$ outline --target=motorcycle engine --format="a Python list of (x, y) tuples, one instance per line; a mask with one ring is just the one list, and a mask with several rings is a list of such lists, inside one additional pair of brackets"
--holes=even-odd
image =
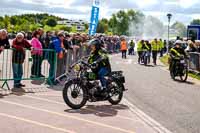
[(93, 81), (92, 85), (94, 86), (89, 90), (89, 92), (92, 96), (93, 95), (98, 92), (98, 88), (101, 87), (99, 85), (99, 81)]

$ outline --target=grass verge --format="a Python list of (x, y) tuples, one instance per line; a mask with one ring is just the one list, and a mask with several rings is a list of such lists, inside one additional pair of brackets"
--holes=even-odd
[[(169, 66), (168, 61), (169, 56), (167, 55), (166, 55), (161, 58), (160, 59), (160, 60), (164, 65)], [(189, 72), (189, 76), (196, 79), (200, 80), (200, 75), (197, 74), (192, 72)]]

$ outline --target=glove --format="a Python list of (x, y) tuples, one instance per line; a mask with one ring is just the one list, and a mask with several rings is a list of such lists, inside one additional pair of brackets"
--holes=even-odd
[(98, 65), (97, 62), (94, 62), (91, 64), (91, 68), (95, 69), (97, 66)]

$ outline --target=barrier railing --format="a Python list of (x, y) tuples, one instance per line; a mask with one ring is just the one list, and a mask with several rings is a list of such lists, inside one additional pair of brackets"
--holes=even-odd
[(18, 51), (14, 49), (5, 49), (0, 55), (0, 81), (4, 81), (3, 82), (2, 88), (6, 85), (9, 90), (10, 88), (8, 81), (13, 80), (14, 80), (14, 84), (16, 84), (20, 82), (20, 80), (31, 80), (52, 79), (55, 77), (56, 63), (56, 52), (53, 50), (32, 50), (34, 51), (27, 50), (23, 51), (23, 50)]
[(61, 82), (60, 80), (64, 77), (67, 77), (68, 75), (68, 71), (71, 65), (83, 57), (88, 55), (90, 52), (88, 50), (87, 46), (83, 46), (75, 50), (73, 49), (74, 50), (69, 50), (64, 54), (64, 58), (60, 59), (58, 59), (57, 66), (56, 77), (56, 81)]
[(0, 53), (0, 79), (1, 83), (3, 80), (2, 88), (6, 85), (9, 90), (10, 88), (8, 81), (9, 81), (13, 80), (15, 85), (18, 81), (25, 80), (47, 80), (48, 84), (53, 84), (53, 81), (57, 80), (57, 81), (64, 76), (66, 76), (70, 66), (75, 62), (81, 58), (85, 56), (89, 55), (90, 51), (87, 46), (80, 46), (82, 47), (76, 49), (65, 51), (63, 53), (63, 57), (59, 58), (58, 54), (53, 50), (46, 49), (42, 50), (25, 50), (25, 52), (21, 51), (18, 51), (14, 49), (7, 49)]
[(200, 53), (194, 52), (190, 52), (189, 55), (190, 55), (189, 64), (189, 68), (191, 71), (195, 71), (199, 73), (200, 71)]

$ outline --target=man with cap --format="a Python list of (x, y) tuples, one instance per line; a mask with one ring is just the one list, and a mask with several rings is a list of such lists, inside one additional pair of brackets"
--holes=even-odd
[(26, 86), (22, 84), (21, 81), (23, 73), (23, 68), (22, 64), (24, 63), (25, 57), (25, 51), (26, 49), (30, 49), (31, 48), (31, 44), (25, 39), (24, 40), (24, 35), (23, 33), (19, 33), (15, 36), (17, 37), (13, 40), (13, 43), (12, 48), (14, 49), (12, 55), (12, 66), (13, 70), (14, 84), (14, 88), (19, 88), (24, 87)]
[(56, 84), (55, 79), (56, 78), (55, 71), (55, 64), (56, 62), (54, 57), (57, 56), (58, 60), (62, 59), (64, 56), (65, 49), (64, 44), (65, 35), (64, 32), (58, 32), (57, 36), (52, 37), (52, 41), (51, 42), (49, 45), (49, 49), (51, 49), (56, 51), (56, 53), (50, 51), (49, 53), (48, 51), (48, 61), (50, 65), (49, 72), (49, 77), (47, 83), (47, 84), (51, 85), (54, 84), (54, 85)]

